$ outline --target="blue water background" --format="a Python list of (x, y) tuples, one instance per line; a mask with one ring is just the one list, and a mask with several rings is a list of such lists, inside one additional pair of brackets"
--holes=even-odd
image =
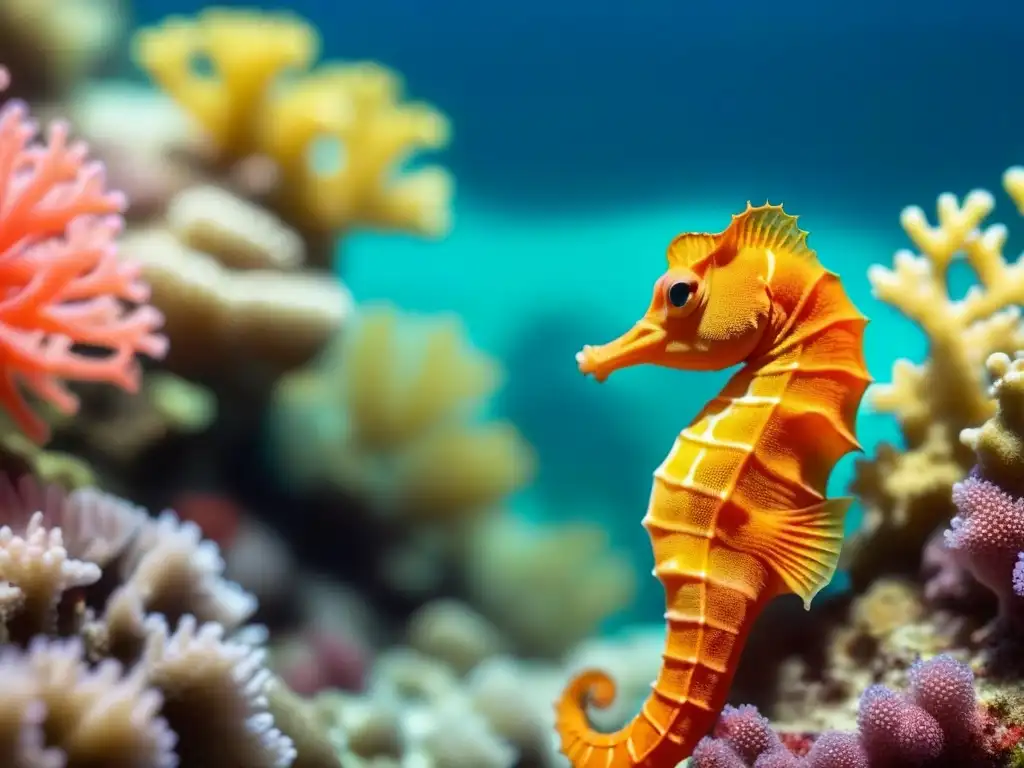
[[(620, 372), (602, 387), (576, 374), (573, 354), (585, 343), (601, 343), (620, 333), (645, 310), (652, 282), (664, 268), (664, 245), (679, 230), (721, 229), (748, 200), (780, 202), (799, 215), (824, 263), (841, 274), (856, 302), (872, 319), (867, 342), (870, 369), (884, 381), (895, 357), (923, 358), (926, 346), (914, 328), (871, 298), (865, 269), (909, 245), (897, 223), (902, 206), (918, 203), (933, 217), (936, 195), (984, 187), (998, 194), (995, 219), (1016, 227), (1016, 214), (999, 186), (1002, 170), (1024, 160), (1023, 5), (1009, 2), (749, 2), (523, 0), (514, 3), (441, 0), (376, 0), (359, 3), (308, 0), (261, 6), (296, 10), (322, 28), (325, 58), (376, 59), (404, 73), (411, 95), (441, 106), (454, 121), (453, 147), (439, 157), (458, 179), (455, 230), (443, 243), (364, 235), (347, 239), (339, 270), (360, 300), (388, 299), (411, 311), (455, 311), (464, 317), (474, 342), (503, 359), (509, 369), (507, 386), (493, 407), (516, 421), (541, 455), (541, 472), (536, 486), (513, 502), (520, 510), (551, 519), (600, 519), (645, 575), (650, 567), (649, 543), (639, 524), (647, 501), (650, 477), (677, 433), (724, 380), (723, 376), (642, 369)], [(864, 413), (859, 431), (866, 447), (898, 435), (889, 419)], [(145, 24), (172, 12), (193, 13), (202, 2), (140, 3), (138, 20)], [(662, 595), (654, 580), (642, 578), (644, 594), (630, 618), (655, 618)], [(834, 475), (832, 493), (842, 493), (852, 470), (847, 458)], [(1023, 227), (1017, 227), (1008, 252), (1019, 252)]]

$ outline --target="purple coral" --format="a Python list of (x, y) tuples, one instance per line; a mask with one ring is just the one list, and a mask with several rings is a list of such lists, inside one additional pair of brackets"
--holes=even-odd
[(1024, 597), (1024, 552), (1018, 553), (1018, 560), (1014, 568), (1012, 578), (1013, 587), (1015, 592), (1018, 596)]
[(919, 661), (914, 664), (909, 673), (909, 686), (908, 693), (912, 700), (937, 722), (950, 745), (965, 745), (980, 734), (981, 725), (974, 687), (974, 676), (971, 668), (945, 653), (926, 662)]
[(757, 708), (751, 705), (743, 705), (736, 707), (727, 705), (722, 712), (715, 733), (726, 741), (739, 756), (748, 763), (753, 761), (763, 753), (782, 746), (780, 739), (771, 726), (769, 720), (758, 712)]
[(948, 655), (941, 655), (925, 662), (919, 661), (910, 670), (908, 692), (903, 696), (880, 685), (872, 686), (862, 695), (858, 719), (859, 731), (855, 733), (830, 732), (822, 734), (803, 758), (786, 749), (776, 734), (768, 730), (768, 722), (752, 707), (726, 708), (715, 732), (717, 737), (702, 740), (692, 757), (692, 768), (884, 768), (929, 764), (983, 765), (982, 721), (978, 713), (972, 672), (967, 666)]
[(815, 742), (806, 756), (805, 763), (806, 768), (870, 768), (869, 758), (857, 734), (833, 731), (822, 734)]
[(898, 764), (901, 758), (909, 764), (920, 764), (939, 757), (944, 745), (944, 734), (938, 722), (924, 710), (913, 702), (881, 685), (876, 685), (867, 689), (862, 696), (858, 717), (858, 724), (862, 743), (871, 761), (883, 765)]
[(1024, 577), (1018, 578), (1015, 566), (1020, 567), (1018, 559), (1024, 548), (1024, 499), (1014, 497), (995, 484), (984, 479), (977, 472), (954, 485), (952, 498), (959, 512), (952, 520), (945, 537), (946, 545), (956, 552), (961, 560), (979, 582), (996, 594), (1000, 604), (1000, 613), (1003, 620), (1012, 621), (1021, 616), (1021, 595), (1015, 590)]

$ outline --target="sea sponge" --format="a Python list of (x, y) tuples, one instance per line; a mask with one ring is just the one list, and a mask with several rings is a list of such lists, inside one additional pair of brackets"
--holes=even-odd
[(532, 475), (534, 463), (532, 452), (511, 424), (501, 421), (474, 423), (469, 410), (494, 391), (501, 378), (497, 363), (467, 346), (461, 324), (453, 319), (427, 320), (384, 306), (365, 306), (313, 365), (282, 377), (273, 397), (273, 450), (286, 482), (298, 489), (332, 487), (368, 502), (373, 509), (406, 522), (450, 522), (478, 515), (524, 484)]
[[(309, 72), (320, 45), (314, 28), (294, 15), (212, 7), (189, 19), (175, 17), (137, 34), (134, 47), (136, 62), (193, 117), (207, 139), (217, 166), (229, 167), (259, 155), (273, 160), (277, 179), (268, 197), (278, 211), (314, 240), (364, 226), (430, 235), (442, 235), (449, 228), (450, 174), (438, 167), (427, 167), (395, 175), (391, 171), (418, 149), (438, 149), (448, 142), (448, 121), (430, 105), (402, 103), (400, 82), (395, 74), (374, 63), (330, 64)], [(200, 74), (192, 63), (199, 58), (212, 68), (211, 74)], [(285, 80), (282, 76), (293, 71), (298, 74)]]
[[(1019, 305), (1024, 303), (1024, 260), (1009, 261), (1003, 252), (1008, 230), (999, 224), (982, 227), (996, 200), (989, 192), (974, 190), (960, 201), (952, 194), (939, 195), (937, 226), (929, 225), (921, 208), (909, 207), (901, 214), (901, 224), (921, 255), (906, 250), (897, 252), (892, 269), (876, 264), (868, 272), (876, 296), (905, 315), (927, 335), (930, 356), (924, 365), (901, 359), (894, 364), (891, 383), (874, 386), (867, 401), (876, 411), (894, 415), (905, 438), (903, 448), (880, 445), (874, 458), (858, 462), (853, 489), (865, 504), (864, 523), (844, 547), (844, 562), (856, 589), (863, 589), (878, 573), (915, 569), (926, 539), (955, 512), (949, 493), (950, 485), (963, 478), (976, 460), (973, 452), (959, 441), (961, 430), (978, 426), (994, 413), (994, 403), (988, 396), (983, 364), (990, 354), (1024, 348), (1024, 330)], [(961, 253), (980, 283), (958, 301), (949, 294), (948, 272)], [(1024, 215), (1024, 168), (1012, 168), (1003, 175), (1004, 188)]]
[[(268, 697), (273, 682), (264, 666), (259, 634), (240, 631), (255, 608), (254, 599), (222, 578), (223, 563), (215, 544), (201, 539), (197, 528), (166, 513), (155, 519), (136, 506), (91, 488), (67, 493), (24, 477), (17, 486), (0, 486), (0, 565), (0, 633), (4, 646), (0, 658), (0, 753), (19, 765), (42, 747), (44, 729), (51, 759), (71, 766), (96, 764), (161, 766), (244, 765), (256, 768), (286, 768), (297, 762), (294, 742), (275, 727)], [(339, 768), (336, 758), (316, 767)]]

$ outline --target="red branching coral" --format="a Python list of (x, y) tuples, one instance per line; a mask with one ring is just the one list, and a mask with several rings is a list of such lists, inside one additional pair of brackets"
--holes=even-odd
[(753, 707), (726, 708), (715, 731), (715, 737), (703, 739), (693, 754), (692, 768), (890, 768), (909, 766), (981, 766), (989, 764), (988, 751), (992, 746), (985, 738), (983, 721), (978, 711), (971, 669), (946, 654), (924, 662), (918, 661), (909, 672), (909, 690), (904, 696), (879, 685), (870, 687), (861, 698), (857, 733), (830, 732), (822, 734), (802, 757), (789, 750), (769, 727), (768, 722)]
[[(47, 438), (47, 424), (28, 406), (23, 390), (47, 401), (63, 412), (74, 413), (79, 403), (63, 382), (72, 380), (106, 382), (134, 392), (141, 378), (136, 354), (160, 357), (166, 352), (167, 340), (156, 332), (164, 321), (157, 310), (147, 304), (150, 288), (140, 280), (140, 267), (119, 260), (114, 243), (122, 225), (123, 196), (106, 188), (102, 164), (89, 160), (85, 144), (69, 140), (69, 125), (58, 121), (50, 125), (44, 142), (24, 103), (12, 100), (0, 108), (0, 402), (29, 437), (41, 442)], [(9, 83), (7, 73), (0, 68), (0, 91)]]

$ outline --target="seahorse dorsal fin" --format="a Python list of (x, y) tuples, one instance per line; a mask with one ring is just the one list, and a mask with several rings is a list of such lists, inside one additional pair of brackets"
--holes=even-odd
[(683, 233), (674, 238), (669, 246), (667, 255), (669, 268), (691, 268), (710, 254), (717, 248), (719, 235), (703, 232), (692, 232), (690, 233)]
[(745, 211), (733, 216), (730, 225), (720, 233), (693, 232), (680, 234), (669, 245), (667, 257), (670, 268), (693, 268), (720, 249), (733, 254), (745, 248), (763, 248), (771, 250), (779, 257), (783, 254), (817, 263), (817, 254), (807, 244), (807, 233), (797, 227), (798, 217), (787, 214), (782, 207), (766, 203), (761, 206), (753, 206), (748, 202)]
[(729, 227), (718, 236), (718, 243), (729, 245), (737, 250), (745, 248), (763, 248), (771, 250), (778, 256), (785, 254), (817, 263), (817, 254), (807, 244), (807, 233), (797, 226), (798, 217), (786, 214), (781, 205), (772, 205), (766, 202), (763, 206), (752, 206), (749, 202), (744, 212), (733, 216)]

